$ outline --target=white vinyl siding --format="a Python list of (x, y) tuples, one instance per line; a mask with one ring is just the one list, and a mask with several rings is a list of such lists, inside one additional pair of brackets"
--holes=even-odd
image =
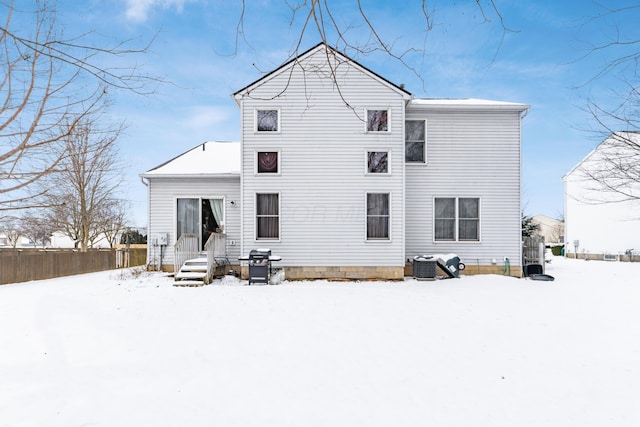
[[(149, 178), (149, 225), (148, 236), (153, 237), (160, 233), (168, 233), (169, 237), (168, 245), (163, 250), (163, 264), (173, 264), (173, 246), (176, 241), (177, 217), (177, 199), (224, 198), (224, 226), (227, 237), (227, 254), (231, 262), (236, 262), (240, 254), (240, 209), (239, 205), (240, 195), (240, 177), (192, 178), (172, 177), (174, 178)], [(148, 244), (148, 260), (150, 261), (154, 258), (159, 261), (160, 253), (159, 249)]]
[[(244, 213), (243, 252), (266, 245), (255, 239), (254, 217), (256, 193), (279, 193), (281, 197), (281, 218), (280, 241), (266, 244), (273, 253), (284, 257), (278, 266), (404, 266), (404, 178), (402, 174), (404, 158), (404, 116), (405, 100), (398, 90), (346, 63), (336, 66), (339, 91), (327, 76), (330, 70), (323, 62), (328, 56), (320, 51), (302, 64), (307, 72), (305, 76), (297, 64), (292, 74), (288, 69), (251, 88), (251, 96), (241, 99), (243, 155), (243, 205)], [(390, 210), (390, 234), (394, 238), (383, 245), (368, 244), (364, 236), (366, 211), (363, 195), (367, 192), (392, 194)], [(268, 109), (271, 104), (279, 106), (282, 131), (279, 135), (253, 133), (253, 112), (257, 109)], [(277, 176), (254, 175), (254, 151), (275, 149), (275, 139), (279, 148), (281, 173)], [(389, 151), (388, 168), (395, 173), (374, 177), (364, 172), (365, 151)], [(365, 132), (365, 109), (388, 109), (389, 132)], [(268, 101), (283, 90), (283, 94), (273, 101)]]
[[(520, 113), (515, 111), (441, 111), (408, 107), (406, 120), (427, 120), (427, 140), (429, 156), (429, 163), (423, 167), (406, 167), (406, 255), (410, 258), (416, 255), (434, 253), (456, 253), (464, 260), (490, 266), (492, 259), (510, 258), (512, 266), (520, 264), (521, 219), (520, 204)], [(481, 199), (480, 242), (448, 241), (436, 241), (433, 228), (434, 197), (477, 197)]]

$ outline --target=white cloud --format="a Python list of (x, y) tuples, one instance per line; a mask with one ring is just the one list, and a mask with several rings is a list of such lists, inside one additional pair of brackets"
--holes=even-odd
[[(189, 107), (188, 116), (184, 118), (183, 123), (187, 129), (196, 130), (207, 130), (217, 128), (220, 124), (229, 122), (233, 112), (228, 108), (222, 107), (201, 105)], [(235, 128), (235, 123), (232, 124)], [(210, 136), (215, 138), (215, 135)]]
[(189, 0), (126, 0), (126, 15), (127, 19), (137, 22), (142, 22), (146, 21), (151, 10), (160, 6), (163, 9), (168, 9), (174, 6), (178, 13), (181, 13), (185, 4), (189, 2)]

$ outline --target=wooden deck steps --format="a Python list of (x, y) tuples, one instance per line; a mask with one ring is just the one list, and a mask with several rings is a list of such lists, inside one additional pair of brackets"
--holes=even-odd
[(186, 261), (180, 269), (174, 276), (175, 281), (174, 286), (201, 286), (205, 284), (207, 273), (207, 258), (205, 257), (191, 259)]

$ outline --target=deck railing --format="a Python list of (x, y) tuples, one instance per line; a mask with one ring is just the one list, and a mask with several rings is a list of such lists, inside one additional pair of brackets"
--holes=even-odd
[(219, 264), (219, 260), (226, 259), (226, 234), (222, 233), (211, 233), (205, 245), (205, 249), (207, 256), (207, 280), (210, 282), (213, 277), (215, 267)]
[(177, 273), (183, 265), (186, 260), (196, 258), (200, 252), (198, 246), (198, 237), (194, 234), (186, 233), (181, 235), (177, 242), (174, 245), (174, 272)]

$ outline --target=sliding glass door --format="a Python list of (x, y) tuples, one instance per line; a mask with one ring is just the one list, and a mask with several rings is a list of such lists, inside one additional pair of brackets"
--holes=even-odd
[(205, 244), (211, 233), (216, 232), (224, 232), (224, 206), (222, 198), (178, 198), (176, 216), (177, 220), (176, 229), (176, 237), (179, 238), (183, 234), (187, 233), (194, 234), (199, 237), (199, 247), (203, 250)]

